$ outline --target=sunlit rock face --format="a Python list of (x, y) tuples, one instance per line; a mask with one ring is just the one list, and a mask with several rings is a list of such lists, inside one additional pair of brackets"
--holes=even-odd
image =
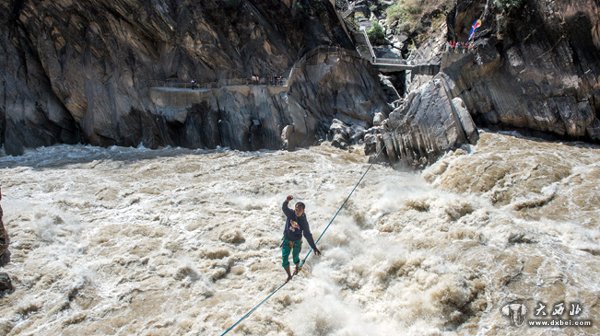
[[(447, 151), (477, 140), (476, 132), (471, 131), (471, 123), (479, 127), (518, 130), (540, 136), (564, 139), (573, 139), (600, 142), (600, 19), (598, 1), (553, 1), (547, 0), (509, 1), (459, 0), (446, 16), (446, 22), (431, 28), (415, 55), (421, 56), (420, 63), (439, 63), (442, 75), (413, 77), (403, 105), (392, 113), (380, 141), (390, 161), (401, 161), (413, 166), (421, 166), (433, 162)], [(469, 41), (471, 28), (476, 19), (481, 19), (481, 25)], [(456, 116), (466, 109), (470, 115), (463, 118), (464, 123), (458, 123)], [(447, 41), (460, 42), (460, 47), (450, 49)], [(501, 7), (498, 3), (515, 3), (515, 7)], [(441, 29), (447, 33), (445, 37), (438, 33)], [(468, 51), (464, 46), (469, 40)], [(450, 101), (456, 102), (453, 109)]]
[(508, 10), (496, 7), (493, 2), (486, 8), (486, 1), (459, 1), (454, 16), (448, 16), (448, 25), (457, 32), (452, 36), (458, 41), (466, 41), (474, 19), (481, 18), (483, 23), (475, 35), (472, 45), (476, 50), (457, 61), (447, 62), (444, 71), (456, 81), (457, 85), (452, 93), (462, 98), (478, 125), (487, 127), (516, 128), (564, 138), (575, 138), (596, 142), (600, 141), (600, 41), (598, 33), (600, 26), (600, 8), (597, 1), (565, 1), (538, 0), (534, 1), (521, 1), (522, 5)]
[(440, 73), (431, 80), (409, 94), (406, 98), (403, 106), (390, 114), (389, 119), (385, 125), (385, 131), (382, 137), (387, 156), (392, 162), (400, 160), (402, 164), (414, 167), (421, 167), (434, 162), (446, 151), (456, 148), (469, 143), (476, 143), (478, 139), (478, 131), (461, 98), (457, 97), (453, 99), (448, 93), (451, 81), (445, 74)]
[[(352, 47), (330, 3), (326, 1), (165, 1), (80, 1), (61, 0), (49, 2), (29, 1), (1, 1), (0, 6), (0, 42), (5, 56), (0, 61), (0, 105), (2, 140), (7, 153), (18, 154), (25, 148), (58, 143), (87, 143), (104, 146), (115, 145), (157, 147), (165, 145), (179, 145), (189, 147), (212, 147), (223, 145), (241, 149), (281, 147), (280, 132), (286, 125), (297, 123), (297, 115), (308, 116), (295, 130), (302, 129), (297, 145), (312, 144), (326, 132), (333, 115), (343, 119), (370, 120), (374, 112), (385, 112), (386, 107), (376, 81), (364, 65), (346, 66), (347, 62), (331, 59), (324, 64), (314, 63), (314, 69), (296, 77), (280, 94), (254, 87), (227, 93), (227, 87), (236, 85), (274, 86), (267, 78), (289, 77), (294, 64), (315, 47), (324, 45), (343, 49)], [(226, 88), (212, 94), (216, 97), (180, 107), (178, 118), (170, 118), (174, 107), (157, 105), (150, 97), (151, 88), (164, 85), (165, 80), (188, 83), (194, 79), (200, 88)], [(363, 98), (356, 103), (347, 99), (356, 94)], [(257, 83), (247, 83), (251, 78), (258, 78)], [(340, 93), (337, 99), (332, 90)]]

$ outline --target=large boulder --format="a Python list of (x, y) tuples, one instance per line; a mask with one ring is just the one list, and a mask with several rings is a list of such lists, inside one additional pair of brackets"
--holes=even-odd
[(337, 119), (333, 119), (329, 132), (329, 137), (333, 146), (343, 149), (347, 149), (350, 145), (354, 145), (364, 141), (365, 136), (367, 131), (364, 127), (357, 125), (348, 125)]
[(0, 273), (0, 292), (8, 291), (12, 291), (13, 290), (13, 286), (10, 278), (7, 273), (1, 272)]
[(473, 121), (460, 98), (452, 98), (449, 94), (450, 89), (454, 84), (449, 77), (442, 73), (438, 73), (431, 81), (427, 82), (418, 89), (410, 93), (401, 107), (393, 111), (384, 125), (384, 131), (381, 137), (384, 148), (384, 153), (392, 163), (400, 161), (402, 164), (417, 168), (422, 167), (433, 162), (447, 151), (478, 140), (478, 133)]

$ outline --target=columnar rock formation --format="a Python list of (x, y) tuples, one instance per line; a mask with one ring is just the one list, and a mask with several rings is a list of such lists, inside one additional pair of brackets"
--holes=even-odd
[(385, 146), (386, 155), (393, 162), (400, 159), (406, 165), (416, 167), (422, 167), (435, 161), (441, 153), (468, 143), (475, 143), (478, 139), (478, 133), (472, 119), (460, 98), (452, 98), (449, 94), (449, 80), (445, 74), (440, 73), (432, 80), (409, 94), (405, 101), (405, 105), (390, 114), (389, 119), (385, 125), (382, 140)]

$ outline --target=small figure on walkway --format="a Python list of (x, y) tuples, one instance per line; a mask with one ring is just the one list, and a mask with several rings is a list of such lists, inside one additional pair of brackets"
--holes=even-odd
[(191, 83), (191, 87), (192, 89), (196, 89), (198, 88), (198, 84), (197, 84), (196, 80), (192, 79), (190, 83)]
[(457, 44), (458, 43), (454, 40), (452, 40), (448, 41), (448, 43), (449, 51), (454, 52), (456, 48)]
[(322, 254), (315, 244), (312, 236), (305, 212), (305, 204), (302, 202), (297, 202), (293, 210), (288, 207), (288, 203), (294, 198), (290, 194), (283, 203), (282, 208), (283, 211), (286, 216), (286, 223), (284, 229), (284, 233), (282, 245), (282, 265), (287, 274), (287, 281), (292, 280), (292, 275), (290, 271), (289, 254), (292, 253), (293, 261), (296, 267), (293, 274), (295, 275), (301, 270), (299, 254), (300, 254), (302, 243), (302, 236), (303, 234), (313, 251), (318, 256)]

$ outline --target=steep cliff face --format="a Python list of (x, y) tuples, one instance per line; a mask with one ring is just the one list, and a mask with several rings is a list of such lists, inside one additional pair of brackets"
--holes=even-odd
[(461, 98), (457, 97), (453, 98), (449, 95), (451, 81), (445, 74), (440, 73), (432, 80), (427, 82), (407, 95), (403, 106), (397, 110), (393, 111), (384, 125), (384, 132), (381, 139), (385, 146), (385, 153), (391, 162), (399, 161), (403, 165), (421, 168), (437, 160), (441, 154), (450, 149), (457, 148), (467, 143), (476, 143), (479, 137), (476, 127)]
[[(0, 46), (5, 56), (1, 59), (0, 105), (2, 140), (7, 153), (21, 153), (24, 147), (32, 147), (60, 142), (81, 142), (104, 146), (115, 144), (129, 146), (141, 144), (150, 147), (165, 145), (207, 146), (193, 130), (201, 131), (200, 118), (183, 121), (189, 125), (183, 135), (181, 125), (171, 123), (149, 97), (150, 87), (161, 85), (163, 80), (184, 81), (196, 80), (199, 84), (216, 82), (225, 83), (233, 79), (287, 75), (296, 60), (308, 51), (320, 45), (352, 46), (338, 22), (332, 7), (327, 1), (263, 1), (241, 0), (174, 1), (158, 0), (136, 1), (129, 0), (111, 1), (96, 0), (78, 1), (65, 0), (49, 1), (13, 1), (1, 0), (0, 5)], [(301, 107), (308, 111), (319, 111), (324, 104), (320, 101), (310, 101)], [(308, 79), (295, 85), (308, 91), (320, 89)], [(386, 105), (376, 91), (374, 104), (385, 111)], [(222, 135), (209, 145), (223, 145)], [(219, 106), (208, 106), (205, 110), (218, 111)], [(203, 109), (194, 108), (199, 114)]]
[[(511, 1), (489, 0), (459, 0), (447, 14), (445, 23), (431, 29), (415, 55), (425, 55), (430, 63), (441, 62), (441, 74), (434, 77), (421, 76), (413, 80), (403, 106), (392, 112), (380, 142), (386, 142), (390, 161), (402, 160), (417, 166), (434, 161), (446, 151), (477, 139), (475, 134), (469, 137), (455, 137), (463, 131), (468, 134), (471, 129), (467, 119), (467, 128), (454, 127), (453, 105), (448, 102), (460, 99), (458, 106), (464, 106), (478, 127), (518, 130), (538, 135), (600, 143), (600, 4), (594, 0), (572, 1), (534, 0)], [(482, 24), (469, 41), (471, 27), (478, 18)], [(460, 47), (452, 48), (448, 41), (458, 42)], [(436, 85), (448, 90), (435, 90)], [(445, 37), (438, 31), (446, 31)]]
[(340, 119), (352, 124), (368, 128), (375, 113), (386, 110), (387, 106), (383, 105), (384, 97), (368, 63), (360, 58), (353, 52), (343, 48), (323, 47), (314, 49), (295, 64), (286, 86), (261, 84), (247, 85), (230, 85), (212, 88), (184, 89), (157, 87), (151, 89), (150, 96), (156, 110), (170, 126), (172, 135), (184, 146), (212, 147), (219, 145), (245, 150), (254, 150), (262, 148), (279, 148), (283, 146), (289, 149), (314, 144), (316, 140), (326, 138), (333, 118)]
[(600, 141), (600, 10), (598, 2), (593, 0), (573, 1), (531, 0), (521, 1), (521, 5), (504, 11), (494, 5), (495, 1), (459, 1), (455, 17), (449, 17), (448, 23), (456, 28), (458, 41), (466, 41), (471, 22), (478, 17), (484, 22), (475, 36), (474, 49), (463, 58), (450, 60), (444, 70), (457, 84), (453, 93), (462, 98), (478, 125), (483, 126), (525, 130), (567, 138), (573, 138), (596, 142)]

